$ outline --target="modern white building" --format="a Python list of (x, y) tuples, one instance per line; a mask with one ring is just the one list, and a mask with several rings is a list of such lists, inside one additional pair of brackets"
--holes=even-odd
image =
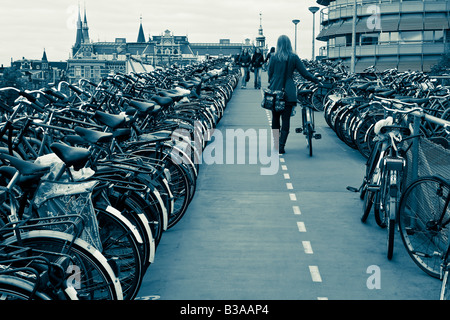
[[(370, 66), (374, 66), (380, 71), (391, 68), (396, 68), (400, 71), (410, 70), (428, 72), (441, 58), (443, 54), (449, 50), (450, 38), (450, 1), (444, 0), (317, 0), (317, 3), (323, 5), (320, 11), (321, 29), (316, 39), (327, 42), (325, 46), (321, 47), (320, 55), (332, 60), (341, 60), (349, 67), (351, 63), (352, 53), (354, 49), (355, 72), (360, 72)], [(354, 2), (356, 6), (355, 46), (352, 46), (353, 17), (355, 10)]]

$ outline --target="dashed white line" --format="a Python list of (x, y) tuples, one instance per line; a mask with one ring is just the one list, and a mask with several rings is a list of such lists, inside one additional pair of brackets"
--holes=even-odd
[(291, 183), (286, 183), (286, 186), (288, 190), (292, 190), (293, 188), (293, 184)]
[(297, 225), (299, 232), (306, 232), (306, 228), (304, 222), (297, 222)]
[(302, 214), (301, 213), (299, 206), (294, 206), (292, 207), (293, 209), (294, 214), (298, 215)]
[(284, 173), (284, 179), (289, 180), (290, 178), (290, 177), (289, 173)]
[(289, 196), (291, 201), (297, 201), (296, 195), (294, 193), (290, 193)]
[(303, 249), (304, 247), (304, 252), (307, 254), (313, 254), (312, 246), (311, 245), (310, 241), (302, 241)]
[(286, 165), (282, 165), (281, 168), (283, 171), (287, 171), (287, 166)]
[(319, 270), (317, 266), (309, 266), (309, 268), (311, 276), (313, 282), (322, 282), (322, 279)]

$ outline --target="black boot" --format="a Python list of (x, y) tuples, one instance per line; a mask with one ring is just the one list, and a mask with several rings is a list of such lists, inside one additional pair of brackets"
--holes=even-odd
[(279, 152), (280, 154), (284, 154), (285, 152), (285, 145), (287, 140), (288, 134), (289, 136), (289, 131), (285, 131), (281, 130), (280, 132), (279, 143)]

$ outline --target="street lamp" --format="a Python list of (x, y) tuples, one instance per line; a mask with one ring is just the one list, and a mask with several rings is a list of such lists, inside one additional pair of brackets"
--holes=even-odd
[(297, 53), (297, 25), (300, 21), (301, 20), (295, 19), (291, 21), (294, 23), (295, 27), (295, 53)]
[(315, 14), (319, 9), (319, 7), (313, 6), (312, 6), (308, 8), (309, 10), (313, 15), (313, 19), (312, 36), (312, 60), (314, 60), (315, 54)]

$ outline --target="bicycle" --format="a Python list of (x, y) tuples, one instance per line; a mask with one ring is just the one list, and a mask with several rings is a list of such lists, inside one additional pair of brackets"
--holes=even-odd
[[(399, 116), (406, 116), (411, 113), (417, 111), (422, 112), (422, 109), (415, 107), (406, 110), (400, 109), (405, 105), (412, 106), (397, 100), (388, 100), (384, 98), (379, 98), (372, 104), (379, 104), (385, 109), (385, 119), (378, 121), (374, 127), (376, 145), (371, 154), (370, 160), (367, 164), (366, 176), (363, 181), (364, 197), (363, 214), (360, 221), (365, 222), (373, 204), (375, 220), (379, 226), (387, 229), (387, 257), (390, 261), (393, 256), (395, 232), (399, 203), (403, 185), (406, 167), (406, 152), (409, 147), (405, 149), (401, 147), (402, 141), (413, 138), (411, 129), (403, 123), (403, 119)], [(394, 110), (391, 106), (397, 107)]]
[(321, 134), (316, 133), (315, 129), (314, 114), (314, 109), (313, 105), (309, 101), (309, 96), (313, 91), (308, 89), (306, 90), (297, 90), (297, 97), (298, 101), (301, 105), (302, 111), (301, 109), (302, 117), (302, 127), (294, 129), (296, 133), (303, 133), (306, 139), (307, 147), (309, 151), (309, 155), (311, 158), (313, 154), (313, 150), (312, 141), (314, 139), (321, 139)]
[[(107, 260), (94, 245), (80, 238), (85, 226), (85, 220), (81, 215), (71, 214), (49, 217), (37, 217), (36, 206), (27, 204), (33, 197), (37, 185), (42, 177), (49, 172), (50, 167), (29, 162), (4, 154), (0, 154), (0, 158), (9, 162), (12, 167), (3, 167), (1, 178), (0, 197), (3, 201), (0, 206), (0, 233), (3, 239), (1, 245), (12, 246), (22, 246), (37, 250), (44, 249), (52, 254), (41, 253), (52, 262), (59, 257), (55, 253), (67, 255), (73, 259), (74, 264), (80, 272), (78, 278), (78, 294), (86, 299), (123, 300), (122, 287), (113, 269)], [(7, 168), (14, 169), (12, 177), (7, 177)], [(69, 233), (58, 230), (72, 230)]]

